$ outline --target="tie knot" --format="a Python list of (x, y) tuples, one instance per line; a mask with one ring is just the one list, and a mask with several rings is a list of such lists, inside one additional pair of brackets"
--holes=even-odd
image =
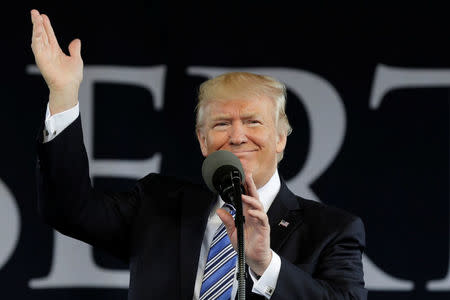
[(228, 212), (234, 216), (236, 212), (236, 211), (233, 205), (229, 203), (223, 203), (225, 204), (221, 207), (227, 210)]

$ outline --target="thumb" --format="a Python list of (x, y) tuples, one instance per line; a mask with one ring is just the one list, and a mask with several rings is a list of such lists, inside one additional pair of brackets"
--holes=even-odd
[(218, 208), (216, 212), (217, 214), (224, 224), (226, 228), (228, 235), (231, 236), (235, 229), (235, 224), (234, 219), (230, 213), (226, 210), (222, 208)]
[(79, 57), (82, 55), (80, 54), (81, 48), (81, 40), (79, 39), (74, 39), (69, 45), (68, 47), (70, 55), (70, 56), (75, 57)]

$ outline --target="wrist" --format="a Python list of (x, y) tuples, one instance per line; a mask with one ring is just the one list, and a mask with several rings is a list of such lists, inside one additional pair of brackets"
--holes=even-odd
[(258, 276), (256, 277), (261, 277), (266, 270), (270, 264), (272, 259), (272, 251), (270, 251), (266, 258), (262, 261), (258, 263), (253, 264), (253, 266), (250, 266), (251, 270)]
[(74, 107), (78, 102), (78, 88), (74, 89), (69, 89), (58, 91), (50, 90), (49, 99), (49, 107), (51, 115), (53, 115), (67, 110)]

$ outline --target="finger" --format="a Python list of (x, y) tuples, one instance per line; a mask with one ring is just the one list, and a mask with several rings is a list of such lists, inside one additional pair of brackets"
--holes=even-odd
[(45, 31), (43, 27), (43, 21), (42, 17), (38, 12), (37, 10), (33, 10), (31, 13), (33, 26), (32, 45), (39, 47), (43, 47), (47, 45), (48, 44), (48, 40)]
[(32, 21), (33, 23), (33, 19), (34, 17), (39, 15), (40, 14), (38, 10), (36, 9), (32, 9), (30, 12)]
[(247, 191), (249, 195), (258, 199), (259, 199), (259, 197), (256, 186), (253, 180), (252, 174), (250, 173), (249, 172), (246, 176), (246, 179)]
[(48, 37), (46, 31), (45, 33), (44, 23), (43, 19), (42, 14), (36, 17), (37, 23), (39, 25), (39, 29), (42, 35), (42, 40), (45, 46), (47, 46), (49, 42), (48, 41)]
[(70, 56), (75, 57), (81, 57), (81, 41), (78, 39), (74, 39), (69, 45), (68, 47), (70, 55)]
[(37, 10), (33, 11), (32, 12), (31, 16), (33, 25), (32, 35), (31, 46), (34, 53), (34, 51), (38, 51), (44, 47), (43, 41), (42, 38), (42, 32), (41, 28), (38, 23), (37, 18)]
[(32, 9), (30, 13), (32, 18), (32, 22), (33, 20), (33, 16), (39, 15), (39, 11), (36, 9)]
[(269, 227), (269, 224), (267, 215), (263, 212), (259, 210), (248, 210), (248, 215), (258, 221), (258, 223), (262, 225), (262, 226)]
[(38, 37), (41, 32), (38, 30), (40, 29), (38, 25), (39, 12), (37, 10), (33, 9), (30, 14), (31, 16), (31, 20), (33, 25), (32, 32), (32, 37), (33, 39), (37, 37)]
[(226, 228), (227, 232), (230, 238), (233, 233), (235, 229), (235, 225), (234, 220), (232, 216), (229, 212), (222, 208), (221, 208), (216, 211), (217, 214), (224, 224)]
[(59, 46), (58, 43), (58, 42), (53, 29), (51, 25), (50, 20), (47, 15), (43, 14), (42, 15), (44, 28), (47, 36), (48, 38), (49, 44), (53, 45), (54, 46)]
[(248, 205), (248, 209), (256, 209), (262, 211), (264, 211), (264, 208), (261, 202), (257, 199), (253, 197), (246, 195), (242, 195), (242, 199), (244, 202), (244, 203)]

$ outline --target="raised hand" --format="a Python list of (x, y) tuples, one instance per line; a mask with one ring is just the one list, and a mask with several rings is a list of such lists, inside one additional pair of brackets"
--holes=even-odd
[[(251, 174), (248, 174), (245, 181), (247, 185), (247, 191), (249, 195), (242, 195), (243, 207), (243, 213), (245, 217), (244, 231), (245, 249), (246, 262), (253, 271), (258, 275), (262, 275), (269, 265), (272, 258), (272, 252), (270, 248), (270, 227), (268, 219), (261, 202), (260, 202), (256, 187)], [(217, 214), (224, 223), (231, 242), (234, 248), (237, 249), (237, 231), (235, 226), (233, 217), (224, 209), (221, 208), (217, 210)]]
[(50, 92), (49, 103), (51, 113), (54, 114), (68, 109), (76, 105), (78, 101), (78, 92), (83, 76), (83, 63), (80, 52), (81, 48), (81, 40), (75, 39), (70, 43), (68, 48), (70, 55), (66, 55), (60, 48), (49, 19), (45, 14), (40, 14), (35, 8), (31, 12), (31, 18), (33, 26), (32, 41), (31, 46), (35, 59), (37, 65), (48, 86)]

